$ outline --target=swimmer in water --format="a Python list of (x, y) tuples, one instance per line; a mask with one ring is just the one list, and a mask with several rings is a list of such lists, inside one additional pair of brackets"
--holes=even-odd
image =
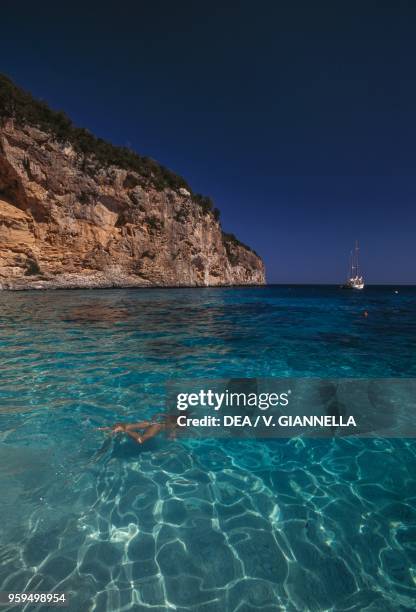
[[(110, 427), (99, 427), (98, 430), (102, 431), (106, 431), (111, 435), (115, 435), (119, 433), (124, 433), (138, 443), (142, 444), (146, 441), (165, 431), (169, 432), (169, 437), (174, 439), (177, 426), (177, 415), (162, 415), (158, 414), (153, 417), (152, 420), (146, 420), (135, 423), (117, 423)], [(155, 420), (160, 416), (165, 416), (160, 420)], [(137, 433), (141, 431), (144, 433)]]

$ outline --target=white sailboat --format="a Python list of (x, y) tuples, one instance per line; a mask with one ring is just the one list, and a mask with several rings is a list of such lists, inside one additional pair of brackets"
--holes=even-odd
[(350, 262), (349, 277), (346, 282), (345, 287), (346, 288), (357, 290), (362, 290), (365, 286), (363, 277), (360, 273), (359, 264), (359, 250), (358, 241), (356, 241), (355, 248), (351, 253), (350, 258)]

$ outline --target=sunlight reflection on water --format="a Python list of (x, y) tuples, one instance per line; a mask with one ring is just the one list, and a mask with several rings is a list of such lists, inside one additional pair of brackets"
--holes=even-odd
[(416, 375), (416, 289), (368, 289), (360, 295), (344, 293), (334, 288), (265, 288), (241, 289), (76, 291), (0, 294), (0, 411), (1, 425), (0, 470), (2, 524), (0, 590), (66, 591), (71, 594), (70, 610), (166, 610), (168, 606), (194, 611), (255, 610), (409, 610), (414, 609), (416, 564), (414, 538), (416, 531), (416, 446), (413, 440), (213, 440), (171, 441), (158, 437), (142, 448), (127, 440), (108, 440), (94, 428), (121, 420), (135, 420), (164, 408), (164, 383), (173, 378), (212, 378), (264, 376), (375, 377), (411, 377)]

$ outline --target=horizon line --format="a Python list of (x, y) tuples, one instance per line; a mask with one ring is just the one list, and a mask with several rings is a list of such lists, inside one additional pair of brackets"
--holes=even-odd
[[(266, 282), (265, 286), (278, 285), (285, 286), (333, 286), (342, 287), (344, 283), (336, 282)], [(396, 283), (391, 281), (381, 282), (366, 283), (364, 287), (385, 286), (416, 286), (416, 282), (400, 282)]]

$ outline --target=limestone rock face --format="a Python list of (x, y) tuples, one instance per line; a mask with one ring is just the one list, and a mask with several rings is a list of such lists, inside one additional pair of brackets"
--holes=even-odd
[(59, 142), (49, 134), (33, 127), (17, 127), (9, 120), (0, 127), (0, 288), (7, 289), (60, 288), (132, 286), (207, 286), (264, 284), (265, 274), (263, 262), (253, 251), (224, 235), (213, 213), (198, 206), (189, 191), (183, 188), (158, 190), (144, 185), (139, 174), (114, 166), (99, 166), (92, 158), (76, 152), (71, 145)]

